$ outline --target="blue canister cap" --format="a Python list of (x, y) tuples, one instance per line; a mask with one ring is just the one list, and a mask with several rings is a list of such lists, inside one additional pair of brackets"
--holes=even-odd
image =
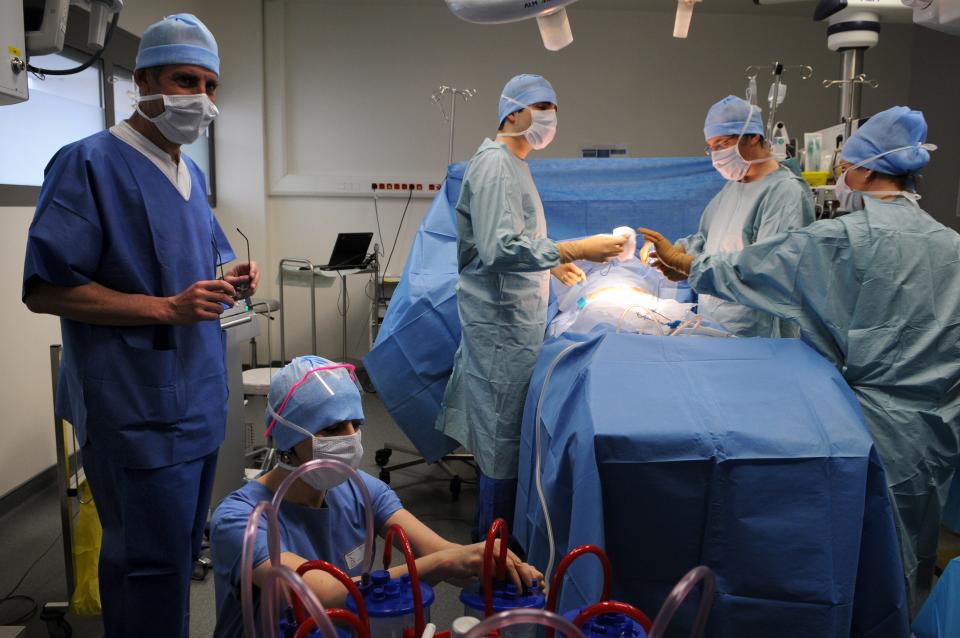
[[(646, 633), (642, 626), (631, 618), (623, 614), (614, 613), (597, 616), (584, 623), (581, 630), (586, 638), (646, 638)], [(575, 609), (563, 614), (564, 618), (572, 622), (583, 609)]]
[[(352, 632), (344, 627), (336, 626), (335, 628), (338, 638), (352, 638), (353, 636)], [(308, 634), (308, 638), (323, 638), (323, 634), (321, 633), (319, 629), (314, 629)]]
[[(409, 576), (405, 574), (398, 579), (391, 579), (388, 571), (372, 571), (370, 581), (367, 585), (359, 587), (364, 598), (369, 616), (374, 617), (396, 617), (414, 613), (413, 595), (412, 584)], [(435, 598), (433, 590), (427, 583), (421, 581), (420, 585), (423, 604), (425, 610), (431, 606)], [(358, 610), (352, 596), (348, 596), (346, 600), (346, 608), (356, 614)]]
[[(541, 609), (545, 607), (545, 597), (543, 591), (537, 587), (527, 589), (520, 592), (513, 583), (494, 582), (493, 609), (497, 612), (520, 608), (534, 608)], [(484, 599), (479, 582), (466, 588), (461, 591), (460, 600), (466, 607), (483, 612), (485, 607)]]

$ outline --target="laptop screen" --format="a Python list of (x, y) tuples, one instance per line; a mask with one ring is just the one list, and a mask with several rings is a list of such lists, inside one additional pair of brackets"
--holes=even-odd
[(373, 232), (362, 232), (360, 233), (339, 233), (335, 242), (328, 265), (328, 267), (360, 267), (365, 259), (373, 236)]

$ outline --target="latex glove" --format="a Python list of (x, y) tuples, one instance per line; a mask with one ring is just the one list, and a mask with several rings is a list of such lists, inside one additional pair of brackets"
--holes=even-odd
[(585, 273), (574, 263), (566, 263), (551, 269), (550, 273), (566, 286), (572, 286), (578, 282), (586, 279)]
[(604, 234), (600, 234), (582, 239), (558, 243), (562, 264), (580, 260), (586, 260), (601, 263), (608, 261), (621, 253), (627, 241), (627, 237)]
[[(668, 277), (681, 275), (685, 277), (689, 275), (690, 269), (694, 260), (693, 256), (687, 255), (682, 247), (674, 244), (654, 230), (638, 227), (637, 232), (643, 234), (644, 238), (654, 245), (657, 261), (654, 265)], [(668, 274), (665, 270), (674, 271)]]

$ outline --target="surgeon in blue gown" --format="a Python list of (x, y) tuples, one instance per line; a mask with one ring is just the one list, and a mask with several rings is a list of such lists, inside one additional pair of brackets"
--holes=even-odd
[(603, 262), (621, 253), (625, 238), (601, 235), (559, 243), (548, 238), (543, 206), (525, 159), (531, 151), (547, 148), (557, 131), (557, 95), (549, 81), (538, 75), (522, 74), (511, 79), (504, 88), (499, 103), (499, 130), (495, 140), (485, 139), (468, 164), (457, 205), (458, 286), (457, 298), (462, 334), (451, 377), (444, 395), (436, 427), (462, 444), (475, 456), (480, 472), (475, 538), (481, 537), (495, 518), (512, 520), (516, 493), (520, 429), (524, 402), (545, 329), (550, 273), (569, 286), (585, 275), (573, 262), (580, 259)]
[[(677, 240), (677, 245), (687, 253), (694, 256), (737, 250), (778, 233), (808, 225), (815, 220), (813, 195), (806, 183), (798, 176), (777, 162), (763, 138), (764, 126), (759, 108), (736, 96), (728, 96), (713, 105), (709, 110), (704, 123), (704, 135), (713, 164), (727, 182), (704, 210), (697, 233)], [(699, 312), (714, 320), (736, 335), (766, 337), (797, 336), (797, 327), (766, 312), (735, 303), (704, 293), (699, 296)]]
[(837, 366), (857, 396), (883, 462), (892, 499), (913, 614), (930, 591), (936, 557), (941, 514), (960, 451), (960, 236), (936, 221), (918, 205), (913, 176), (928, 163), (932, 146), (926, 144), (927, 125), (922, 113), (897, 106), (871, 117), (844, 145), (836, 194), (847, 215), (770, 237), (744, 249), (693, 258), (678, 251), (656, 232), (640, 229), (655, 245), (664, 268), (688, 275), (693, 289), (798, 322), (802, 338)]
[(135, 115), (115, 127), (63, 147), (50, 162), (27, 240), (22, 298), (31, 311), (61, 316), (63, 348), (56, 412), (76, 427), (83, 462), (103, 529), (99, 574), (105, 636), (187, 636), (190, 579), (208, 512), (218, 448), (224, 436), (227, 393), (224, 340), (218, 319), (239, 293), (252, 295), (260, 276), (254, 263), (240, 264), (219, 279), (215, 273), (219, 261), (233, 260), (233, 253), (208, 204), (203, 172), (179, 148), (198, 138), (218, 112), (213, 103), (219, 78), (218, 46), (209, 30), (191, 14), (178, 14), (151, 25), (142, 37), (134, 75), (140, 94)]

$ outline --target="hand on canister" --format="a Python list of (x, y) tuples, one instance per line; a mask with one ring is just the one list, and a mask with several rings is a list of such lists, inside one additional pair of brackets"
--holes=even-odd
[[(441, 579), (452, 584), (463, 587), (467, 586), (482, 576), (484, 551), (485, 543), (481, 542), (469, 545), (455, 545), (448, 549), (437, 552), (434, 556), (440, 560), (440, 573)], [(508, 550), (506, 564), (506, 574), (508, 581), (513, 583), (519, 589), (531, 586), (534, 579), (543, 584), (543, 574), (534, 567), (521, 561), (513, 552)], [(499, 539), (494, 542), (494, 557), (499, 555)]]
[(550, 273), (560, 281), (560, 282), (569, 287), (580, 281), (585, 280), (586, 276), (584, 272), (574, 263), (565, 263), (551, 269)]
[(603, 263), (615, 257), (621, 253), (627, 240), (625, 236), (616, 236), (608, 234), (599, 234), (582, 239), (557, 243), (561, 258), (561, 263), (567, 263), (580, 260), (584, 260)]
[(693, 256), (687, 254), (682, 247), (674, 244), (656, 231), (644, 228), (638, 228), (637, 232), (643, 234), (644, 238), (654, 245), (656, 260), (653, 265), (672, 281), (678, 281), (687, 277), (694, 260)]

